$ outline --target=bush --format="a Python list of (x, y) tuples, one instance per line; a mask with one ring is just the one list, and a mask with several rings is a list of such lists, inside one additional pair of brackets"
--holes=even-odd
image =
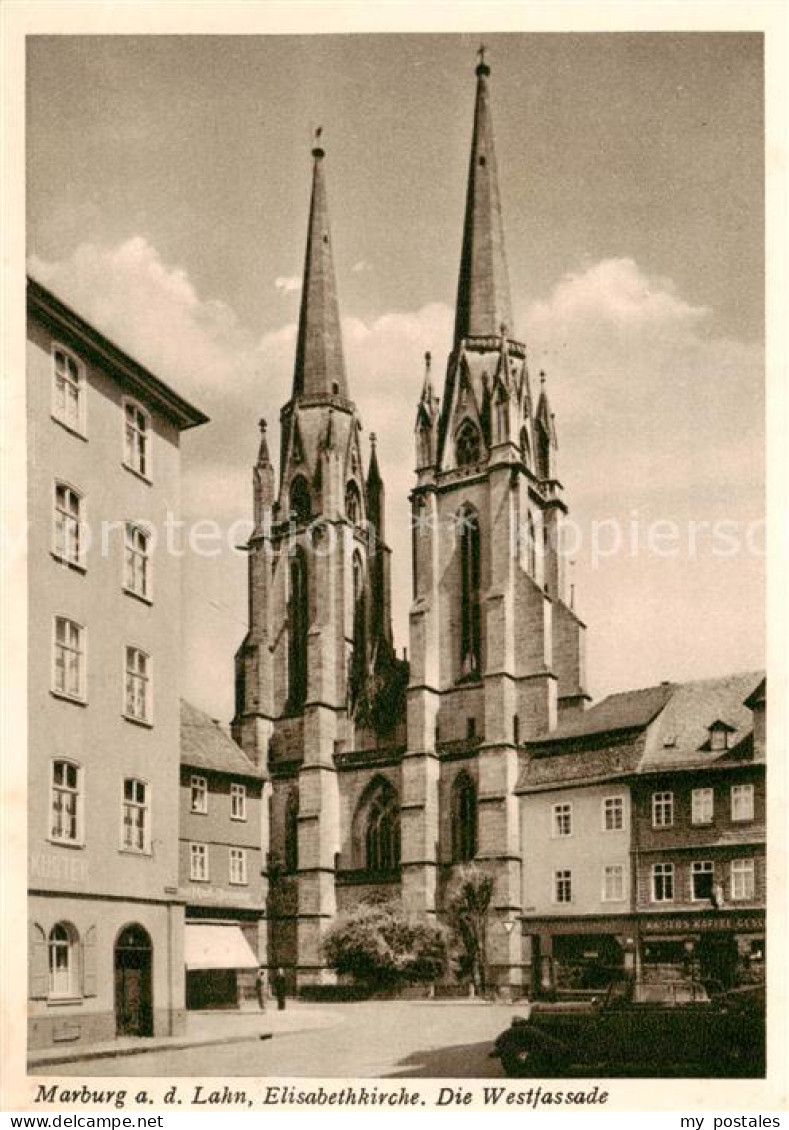
[(348, 976), (369, 987), (392, 987), (399, 984), (432, 982), (441, 976), (446, 963), (446, 946), (443, 932), (440, 927), (408, 915), (398, 903), (362, 903), (337, 921), (324, 939), (324, 952), (329, 964), (338, 974)]

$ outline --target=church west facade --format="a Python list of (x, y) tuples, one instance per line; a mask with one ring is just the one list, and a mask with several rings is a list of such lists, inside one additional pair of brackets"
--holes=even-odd
[(322, 950), (323, 937), (338, 913), (372, 894), (396, 897), (414, 912), (439, 917), (458, 866), (472, 860), (496, 877), (487, 948), (492, 980), (514, 990), (529, 982), (531, 959), (515, 920), (521, 915), (523, 848), (516, 790), (527, 742), (581, 712), (585, 705), (584, 626), (569, 603), (558, 543), (567, 507), (558, 473), (555, 423), (542, 374), (535, 382), (513, 322), (490, 104), (489, 68), (482, 59), (476, 70), (476, 98), (453, 341), (441, 386), (428, 354), (415, 423), (415, 479), (411, 495), (413, 584), (408, 665), (393, 648), (384, 489), (372, 435), (365, 445), (344, 362), (322, 147), (313, 149), (313, 184), (292, 392), (282, 411), (278, 473), (268, 447), (264, 422), (254, 476), (254, 531), (249, 543), (249, 631), (236, 657), (235, 739), (269, 780), (270, 847), (266, 871), (269, 966), (283, 966), (300, 987), (331, 981)]

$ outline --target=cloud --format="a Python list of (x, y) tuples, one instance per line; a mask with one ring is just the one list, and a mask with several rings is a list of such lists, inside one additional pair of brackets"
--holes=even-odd
[(282, 276), (275, 277), (274, 285), (276, 290), (284, 294), (295, 293), (301, 291), (302, 279), (298, 276), (292, 276), (288, 277)]
[[(758, 344), (710, 336), (710, 311), (683, 298), (669, 280), (652, 276), (630, 258), (587, 264), (564, 275), (546, 298), (520, 307), (518, 325), (528, 344), (533, 385), (544, 366), (560, 438), (559, 469), (573, 517), (584, 527), (613, 515), (704, 519), (719, 516), (754, 517), (761, 513), (763, 473), (763, 355)], [(183, 511), (187, 517), (215, 517), (226, 523), (250, 517), (251, 467), (258, 446), (257, 418), (268, 417), (272, 453), (278, 450), (278, 412), (290, 392), (296, 329), (291, 321), (255, 337), (226, 303), (200, 296), (185, 270), (167, 264), (145, 238), (137, 236), (111, 248), (85, 243), (59, 263), (31, 258), (30, 271), (111, 338), (208, 413), (213, 422), (184, 436)], [(759, 563), (740, 561), (671, 563), (617, 558), (595, 573), (582, 551), (576, 570), (579, 606), (590, 622), (590, 664), (594, 690), (760, 664), (762, 579)], [(349, 315), (342, 322), (349, 383), (366, 430), (376, 432), (387, 493), (387, 534), (393, 550), (394, 615), (397, 639), (404, 645), (410, 589), (410, 539), (407, 495), (413, 484), (413, 420), (423, 377), (425, 351), (432, 351), (437, 385), (451, 341), (453, 312), (447, 305), (432, 302), (417, 310), (385, 312), (370, 322)], [(246, 606), (244, 559), (229, 554), (226, 559), (185, 560), (185, 644), (190, 653), (187, 690), (196, 701), (221, 718), (232, 710), (232, 653), (244, 632)], [(710, 631), (709, 622), (731, 624), (731, 631)]]

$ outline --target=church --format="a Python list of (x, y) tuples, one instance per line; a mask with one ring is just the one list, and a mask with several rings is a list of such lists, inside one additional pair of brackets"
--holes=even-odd
[(236, 656), (234, 738), (269, 780), (268, 856), (265, 870), (268, 966), (284, 968), (299, 989), (331, 982), (321, 943), (336, 916), (364, 898), (391, 896), (419, 915), (439, 916), (457, 870), (472, 860), (496, 878), (487, 939), (491, 981), (515, 992), (529, 980), (527, 941), (513, 926), (522, 909), (522, 849), (517, 788), (528, 742), (580, 714), (585, 709), (584, 626), (571, 605), (560, 552), (561, 526), (567, 511), (557, 464), (556, 427), (543, 376), (530, 375), (526, 348), (513, 322), (491, 110), (490, 69), (482, 54), (476, 70), (476, 94), (452, 348), (441, 380), (428, 353), (415, 419), (415, 477), (411, 494), (413, 586), (407, 662), (395, 654), (391, 628), (390, 551), (386, 544), (385, 495), (373, 434), (365, 444), (345, 366), (329, 219), (324, 150), (316, 139), (306, 253), (291, 397), (281, 409), (281, 442), (276, 471), (263, 422), (253, 477), (254, 528), (248, 547), (249, 630)]

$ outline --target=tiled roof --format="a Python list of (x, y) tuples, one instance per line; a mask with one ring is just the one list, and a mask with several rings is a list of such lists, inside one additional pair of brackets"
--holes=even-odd
[(247, 777), (264, 778), (265, 774), (255, 765), (215, 720), (185, 700), (181, 700), (181, 763), (193, 767)]
[[(526, 745), (527, 755), (518, 784), (518, 791), (581, 783), (634, 772), (643, 773), (721, 763), (750, 757), (753, 718), (748, 703), (763, 678), (763, 672), (750, 672), (681, 684), (667, 684), (611, 695), (578, 717)], [(709, 727), (722, 720), (733, 731), (726, 751), (710, 751)]]
[(674, 689), (672, 683), (612, 694), (572, 719), (560, 724), (554, 731), (533, 740), (530, 744), (537, 745), (574, 738), (623, 730), (644, 728), (654, 718), (665, 705)]
[(730, 740), (731, 747), (737, 745), (753, 731), (753, 714), (745, 702), (763, 679), (763, 672), (756, 671), (674, 685), (670, 698), (648, 737), (640, 771), (648, 773), (657, 769), (705, 764), (719, 761), (728, 751), (715, 752), (709, 749), (709, 727), (723, 720), (733, 731)]

